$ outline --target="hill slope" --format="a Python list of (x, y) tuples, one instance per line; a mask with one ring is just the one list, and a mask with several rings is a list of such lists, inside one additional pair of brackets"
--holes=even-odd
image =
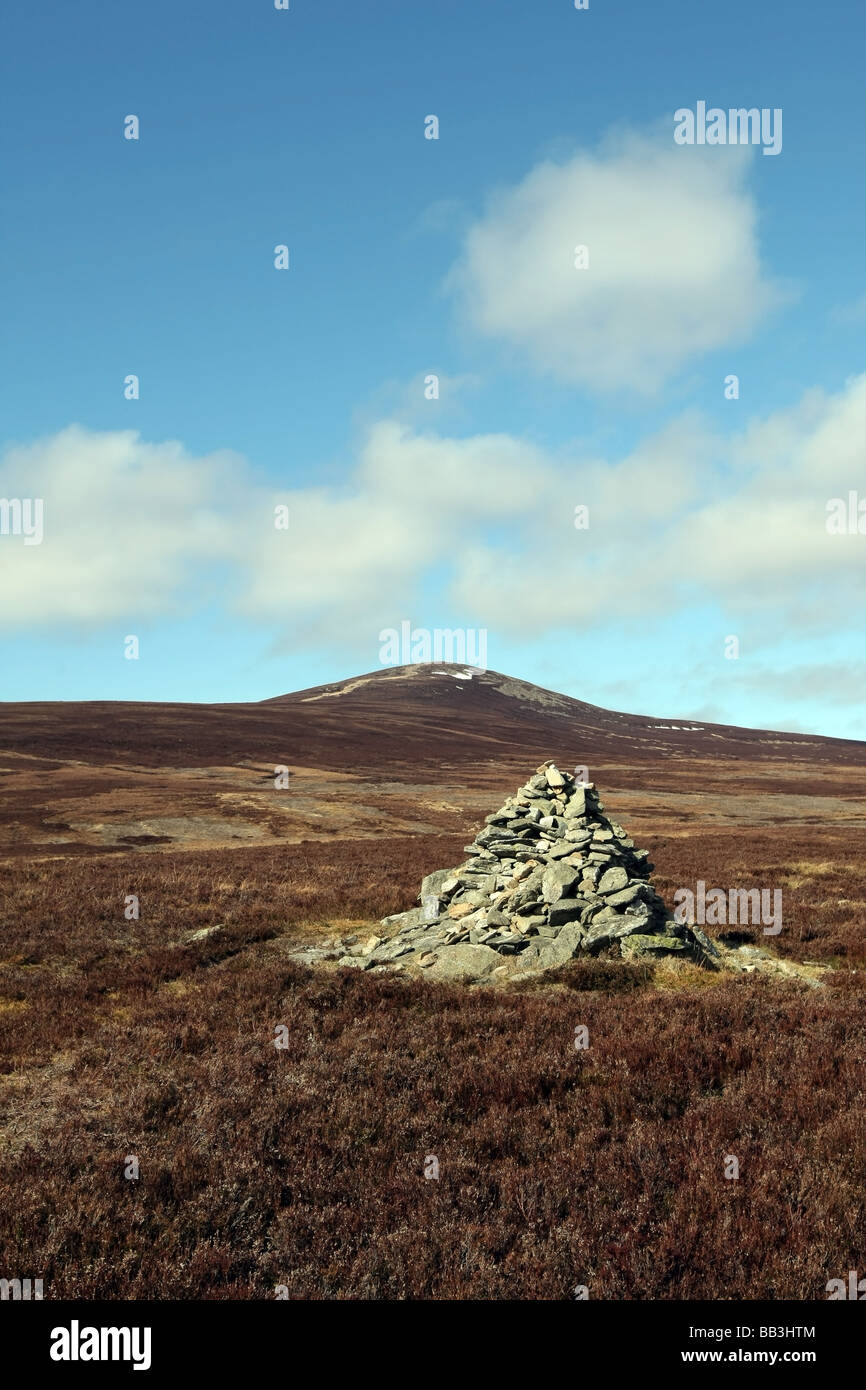
[(608, 761), (641, 762), (680, 757), (738, 758), (803, 763), (866, 764), (866, 743), (627, 714), (606, 710), (492, 671), (470, 673), (460, 666), (429, 665), (388, 668), (339, 682), (254, 703), (210, 705), (118, 702), (8, 703), (0, 706), (0, 751), (40, 758), (124, 766), (201, 767), (251, 761), (294, 763), (329, 770), (380, 771), (398, 779), (409, 765), (414, 770), (517, 759), (522, 763), (552, 756), (568, 764)]

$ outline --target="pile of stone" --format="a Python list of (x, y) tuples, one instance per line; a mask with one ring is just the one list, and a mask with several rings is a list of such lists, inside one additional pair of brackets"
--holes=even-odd
[(520, 969), (542, 970), (559, 965), (579, 954), (597, 954), (617, 942), (622, 956), (673, 954), (708, 961), (718, 956), (718, 950), (698, 928), (675, 922), (649, 881), (652, 864), (619, 824), (607, 818), (593, 783), (580, 783), (549, 760), (497, 811), (486, 818), (485, 825), (465, 852), (470, 856), (461, 866), (433, 872), (422, 881), (419, 907), (381, 921), (389, 939), (374, 937), (360, 953), (340, 963), (373, 967), (415, 963), (435, 974), (485, 974), (517, 955)]

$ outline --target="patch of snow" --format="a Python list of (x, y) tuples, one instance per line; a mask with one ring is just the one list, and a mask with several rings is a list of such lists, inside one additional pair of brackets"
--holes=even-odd
[(655, 729), (669, 731), (683, 731), (688, 732), (703, 731), (705, 726), (686, 726), (664, 725), (658, 724), (649, 726), (650, 728)]

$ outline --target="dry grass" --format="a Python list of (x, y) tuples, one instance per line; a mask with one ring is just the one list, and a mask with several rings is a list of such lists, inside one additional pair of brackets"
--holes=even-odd
[[(20, 864), (3, 872), (0, 1012), (1, 1151), (0, 1236), (5, 1266), (43, 1276), (51, 1298), (259, 1298), (286, 1283), (293, 1298), (560, 1298), (584, 1282), (594, 1299), (821, 1298), (827, 1279), (866, 1265), (866, 1100), (862, 1083), (864, 992), (862, 921), (818, 908), (811, 896), (861, 879), (862, 848), (840, 841), (786, 909), (794, 924), (773, 945), (797, 959), (836, 956), (846, 967), (821, 994), (679, 967), (629, 965), (616, 959), (574, 963), (538, 990), (480, 991), (346, 971), (314, 974), (286, 962), (282, 941), (353, 929), (413, 903), (422, 873), (462, 858), (463, 837), (403, 839), (280, 848)], [(763, 883), (805, 862), (808, 838), (768, 833), (750, 839), (747, 865), (741, 836), (706, 835), (650, 842), (661, 883), (675, 886), (744, 864)], [(219, 922), (224, 930), (198, 943), (180, 944), (189, 932)], [(141, 920), (123, 919), (124, 894), (140, 894)], [(741, 1160), (739, 1181), (722, 1176), (728, 1153)], [(589, 1027), (589, 1050), (572, 1045), (577, 1023)], [(438, 1182), (422, 1176), (428, 1154), (441, 1163)], [(122, 1176), (130, 1153), (141, 1163), (137, 1182)], [(287, 1027), (288, 1050), (273, 1047), (274, 1027)]]

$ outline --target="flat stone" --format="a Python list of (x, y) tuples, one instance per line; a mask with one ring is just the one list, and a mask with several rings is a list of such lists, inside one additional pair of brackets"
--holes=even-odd
[(327, 951), (311, 947), (296, 949), (288, 953), (288, 958), (294, 963), (309, 966), (320, 963), (325, 960), (335, 959), (343, 953)]
[(467, 901), (453, 904), (447, 908), (447, 916), (451, 919), (458, 920), (471, 914), (474, 908), (475, 904)]
[[(639, 899), (645, 901), (655, 898), (654, 891), (643, 881), (629, 883), (622, 891), (608, 893), (607, 898), (608, 905), (619, 907), (625, 906)], [(600, 884), (599, 891), (604, 891)], [(617, 872), (611, 869), (608, 873)]]
[(627, 937), (644, 933), (650, 919), (629, 916), (623, 913), (617, 920), (609, 920), (599, 923), (596, 918), (586, 930), (585, 945), (588, 950), (602, 949), (606, 946)]
[(533, 917), (538, 915), (542, 915), (543, 903), (536, 897), (531, 896), (522, 902), (514, 907), (513, 911), (516, 916), (521, 917)]
[[(387, 927), (405, 928), (420, 925), (427, 920), (424, 907), (416, 907), (402, 913), (389, 916), (381, 920), (380, 925)], [(344, 938), (344, 944), (349, 944), (349, 938)], [(353, 942), (358, 938), (352, 938)]]
[(635, 957), (650, 955), (682, 955), (690, 953), (688, 943), (675, 937), (639, 934), (635, 934), (621, 940), (621, 950), (624, 956)]
[(598, 892), (602, 894), (617, 893), (626, 888), (628, 881), (627, 871), (622, 867), (617, 866), (609, 869), (601, 876), (597, 886)]
[(436, 960), (428, 968), (429, 974), (438, 979), (455, 979), (471, 980), (481, 978), (501, 964), (501, 958), (496, 951), (485, 945), (465, 943), (451, 946), (439, 953)]
[(584, 909), (585, 904), (582, 900), (575, 898), (562, 897), (550, 905), (549, 914), (549, 920), (551, 927), (562, 926), (579, 918)]

